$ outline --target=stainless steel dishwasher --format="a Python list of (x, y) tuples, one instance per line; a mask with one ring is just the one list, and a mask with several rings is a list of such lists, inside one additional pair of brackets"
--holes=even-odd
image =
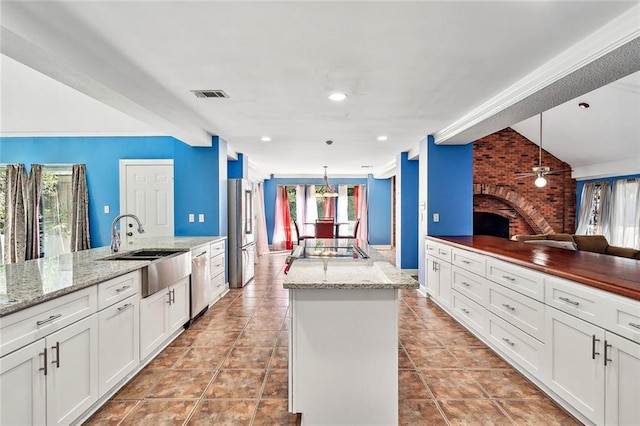
[(192, 253), (192, 266), (190, 286), (191, 299), (190, 316), (190, 322), (192, 323), (208, 309), (208, 304), (211, 298), (209, 293), (210, 279), (209, 280), (208, 266), (209, 260), (208, 251), (205, 250), (198, 254)]

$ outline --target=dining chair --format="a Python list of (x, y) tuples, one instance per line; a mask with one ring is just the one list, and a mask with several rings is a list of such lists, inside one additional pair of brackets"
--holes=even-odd
[(326, 221), (316, 220), (315, 227), (315, 238), (334, 238), (334, 225), (333, 221)]
[(295, 221), (293, 221), (296, 233), (298, 244), (299, 245), (305, 239), (310, 238), (314, 238), (314, 236), (308, 235), (301, 235), (297, 221), (293, 220)]
[(357, 234), (359, 227), (360, 223), (360, 219), (357, 219), (355, 223), (353, 233), (350, 235), (343, 235), (341, 236), (337, 234), (337, 238), (357, 238)]

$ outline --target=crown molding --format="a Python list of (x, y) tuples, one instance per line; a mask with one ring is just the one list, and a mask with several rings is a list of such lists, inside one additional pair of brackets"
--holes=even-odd
[(637, 4), (619, 17), (613, 20), (571, 47), (536, 69), (525, 77), (458, 120), (434, 134), (435, 144), (442, 144), (448, 141), (453, 144), (465, 144), (472, 141), (458, 141), (452, 140), (455, 136), (469, 129), (524, 100), (548, 86), (568, 76), (572, 73), (640, 37), (640, 4)]
[(640, 157), (635, 157), (616, 161), (573, 167), (572, 174), (572, 178), (578, 180), (586, 180), (590, 179), (610, 177), (632, 175), (640, 174)]

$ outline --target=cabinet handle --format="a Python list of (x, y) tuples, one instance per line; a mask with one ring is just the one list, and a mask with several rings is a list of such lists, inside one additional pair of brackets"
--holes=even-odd
[(172, 289), (171, 292), (172, 303), (176, 304), (175, 303), (175, 289)]
[(515, 277), (514, 279), (513, 277), (506, 275), (501, 276), (505, 279), (506, 279), (512, 282), (515, 281)]
[(515, 307), (513, 307), (507, 304), (502, 304), (502, 306), (512, 311), (516, 310), (515, 309)]
[(471, 264), (471, 262), (467, 260), (462, 260), (461, 262), (465, 264)]
[(565, 297), (559, 297), (559, 299), (567, 303), (571, 304), (575, 306), (578, 306), (579, 304), (579, 302), (577, 302)]
[(467, 287), (471, 286), (470, 285), (469, 283), (463, 281), (462, 284)]
[(637, 324), (630, 322), (628, 324), (633, 327), (636, 328), (640, 329), (640, 324)]
[(168, 299), (167, 304), (171, 305), (172, 304), (171, 291), (168, 291), (167, 296), (168, 294)]
[(469, 310), (465, 309), (466, 308), (461, 308), (461, 312), (462, 311), (466, 314), (468, 315), (470, 313)]
[(38, 354), (44, 356), (44, 367), (39, 368), (39, 371), (44, 371), (44, 375), (46, 376), (48, 372), (48, 366), (47, 353), (47, 349), (45, 348), (43, 353)]
[(58, 315), (53, 315), (48, 318), (44, 320), (41, 320), (36, 322), (37, 326), (40, 326), (53, 321), (56, 319), (61, 317), (63, 315), (61, 314), (56, 314)]
[(427, 246), (427, 250), (430, 251), (434, 251), (434, 248), (429, 246)]
[(51, 347), (52, 351), (55, 349), (56, 353), (56, 359), (51, 361), (52, 364), (56, 364), (56, 368), (60, 368), (60, 363), (59, 346), (59, 342), (60, 341), (56, 342), (56, 345)]
[(608, 362), (612, 362), (613, 360), (608, 358), (608, 353), (607, 348), (613, 347), (612, 346), (612, 345), (607, 343), (606, 339), (604, 342), (604, 364), (606, 367)]
[(126, 285), (120, 288), (115, 289), (116, 293), (120, 293), (132, 287), (130, 286), (132, 285)]
[(447, 252), (443, 250), (438, 250), (439, 254), (440, 254), (444, 255), (447, 254)]
[(502, 340), (508, 344), (513, 347), (515, 344), (516, 343), (512, 342), (507, 338), (504, 338), (503, 336)]
[(596, 359), (595, 358), (596, 355), (600, 355), (600, 353), (595, 351), (596, 343), (600, 341), (600, 339), (597, 339), (595, 335), (592, 335), (592, 359)]
[(132, 303), (128, 303), (116, 309), (120, 312), (121, 312), (133, 306), (133, 304)]

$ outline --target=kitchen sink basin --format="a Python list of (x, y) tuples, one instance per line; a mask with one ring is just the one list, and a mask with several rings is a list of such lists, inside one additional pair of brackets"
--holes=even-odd
[(116, 254), (100, 259), (103, 260), (151, 260), (151, 261), (174, 255), (185, 252), (181, 250), (159, 250), (141, 249), (139, 250), (133, 251)]
[(145, 249), (116, 254), (100, 259), (101, 260), (115, 261), (124, 260), (140, 260), (152, 261), (141, 269), (141, 277), (142, 297), (146, 297), (156, 292), (166, 288), (191, 274), (191, 256), (190, 252), (181, 250)]

